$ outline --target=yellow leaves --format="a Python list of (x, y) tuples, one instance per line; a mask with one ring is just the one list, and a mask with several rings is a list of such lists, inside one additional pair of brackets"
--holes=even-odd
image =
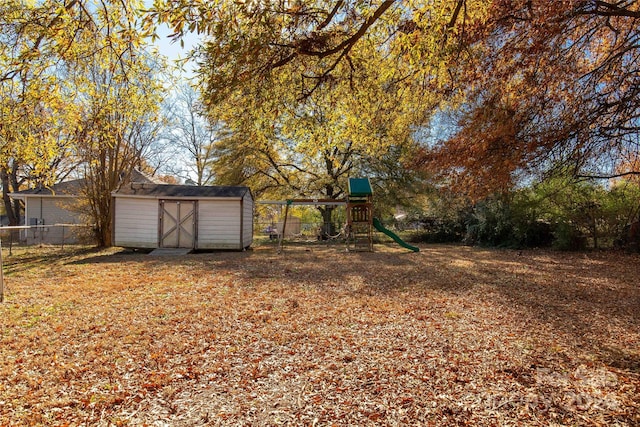
[[(49, 1), (45, 2), (15, 2), (15, 9), (9, 14), (2, 13), (0, 21), (3, 31), (0, 39), (0, 116), (4, 125), (0, 127), (0, 140), (4, 142), (0, 161), (5, 162), (10, 158), (27, 165), (36, 175), (49, 178), (53, 175), (50, 169), (58, 157), (68, 155), (71, 142), (91, 145), (93, 137), (102, 139), (107, 147), (113, 147), (114, 138), (123, 141), (124, 123), (130, 124), (143, 118), (148, 119), (159, 109), (158, 94), (159, 84), (152, 78), (152, 66), (144, 52), (139, 51), (145, 44), (136, 22), (140, 1), (106, 2), (97, 5), (88, 0), (74, 2)], [(0, 8), (4, 12), (5, 3)]]

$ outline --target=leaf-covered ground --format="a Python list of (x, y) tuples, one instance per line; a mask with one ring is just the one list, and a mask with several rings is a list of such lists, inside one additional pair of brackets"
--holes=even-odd
[(477, 425), (481, 426), (534, 425), (640, 425), (640, 256), (627, 254), (489, 250), (455, 246), (425, 246), (420, 253), (410, 253), (392, 246), (376, 245), (376, 253), (346, 253), (339, 247), (290, 247), (280, 256), (268, 245), (245, 252), (195, 254), (171, 259), (117, 251), (34, 249), (5, 257), (5, 302), (0, 305), (0, 425)]

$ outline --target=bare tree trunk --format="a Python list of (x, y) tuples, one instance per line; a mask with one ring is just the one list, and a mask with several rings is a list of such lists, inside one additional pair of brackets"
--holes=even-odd
[(2, 185), (2, 195), (3, 201), (10, 226), (15, 226), (20, 225), (20, 220), (22, 208), (21, 202), (18, 200), (11, 200), (9, 193), (13, 191), (19, 191), (19, 183), (17, 177), (17, 166), (14, 165), (9, 172), (6, 167), (0, 168), (0, 178)]
[(85, 172), (86, 179), (84, 191), (85, 196), (89, 205), (88, 211), (94, 223), (94, 236), (99, 247), (108, 247), (112, 245), (111, 227), (112, 217), (111, 192), (116, 190), (122, 173), (127, 170), (133, 167), (127, 163), (126, 169), (120, 170), (121, 164), (117, 158), (117, 153), (112, 149), (99, 149), (94, 154), (94, 163)]
[[(320, 211), (323, 221), (321, 229), (321, 235), (320, 237), (324, 240), (336, 234), (336, 228), (332, 220), (332, 214), (335, 209), (335, 206), (329, 205), (327, 206), (319, 206), (318, 209)], [(328, 184), (325, 187), (325, 193), (327, 198), (331, 199), (335, 198), (336, 191), (334, 185)], [(331, 166), (328, 164), (328, 168)]]
[(324, 207), (317, 207), (320, 212), (323, 220), (323, 225), (322, 223), (320, 238), (324, 240), (328, 239), (330, 236), (334, 236), (336, 234), (336, 230), (335, 226), (332, 221), (332, 214), (336, 206), (326, 206)]

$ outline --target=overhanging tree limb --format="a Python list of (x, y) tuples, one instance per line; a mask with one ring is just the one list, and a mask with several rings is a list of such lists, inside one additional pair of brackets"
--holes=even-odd
[(612, 3), (604, 1), (594, 1), (595, 8), (586, 10), (582, 12), (579, 12), (579, 14), (588, 14), (601, 16), (606, 17), (621, 17), (640, 18), (640, 11), (636, 10), (632, 10), (623, 6), (624, 7), (619, 6), (625, 2)]
[[(339, 53), (341, 54), (338, 59), (329, 70), (326, 71), (321, 75), (326, 76), (334, 69), (337, 64), (367, 32), (370, 27), (396, 2), (393, 0), (386, 0), (375, 11), (360, 27), (355, 33), (334, 47), (326, 50), (313, 50), (304, 47), (314, 40), (312, 38), (308, 38), (298, 41), (289, 47), (296, 50), (289, 55), (272, 64), (270, 68), (275, 69), (284, 66), (299, 56), (305, 56), (316, 57), (320, 59)], [(343, 2), (340, 0), (329, 14), (326, 20), (318, 26), (317, 30), (324, 29), (330, 22), (336, 14)]]
[(589, 179), (609, 179), (620, 178), (630, 176), (640, 176), (640, 171), (628, 171), (628, 172), (613, 174), (580, 174), (576, 175), (576, 178)]
[(340, 1), (337, 1), (333, 9), (332, 10), (323, 22), (319, 25), (317, 29), (318, 31), (324, 29), (333, 19), (339, 10), (342, 6), (344, 2), (343, 0), (338, 0)]

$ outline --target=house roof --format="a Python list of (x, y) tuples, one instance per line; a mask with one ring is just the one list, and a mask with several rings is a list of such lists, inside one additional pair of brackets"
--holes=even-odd
[[(58, 183), (50, 187), (39, 186), (35, 188), (23, 190), (16, 192), (10, 193), (11, 198), (22, 199), (29, 196), (79, 196), (86, 179), (82, 178)], [(157, 184), (159, 182), (136, 169), (132, 170), (130, 178), (130, 182), (147, 183)]]
[(84, 182), (84, 179), (77, 179), (58, 183), (50, 187), (38, 186), (32, 189), (23, 190), (16, 192), (10, 193), (11, 197), (19, 199), (29, 196), (77, 196), (79, 193)]
[(242, 198), (246, 193), (250, 191), (248, 187), (240, 186), (204, 186), (182, 185), (156, 184), (144, 183), (131, 183), (114, 192), (113, 196), (131, 196), (151, 198), (190, 198), (194, 199), (205, 198)]

